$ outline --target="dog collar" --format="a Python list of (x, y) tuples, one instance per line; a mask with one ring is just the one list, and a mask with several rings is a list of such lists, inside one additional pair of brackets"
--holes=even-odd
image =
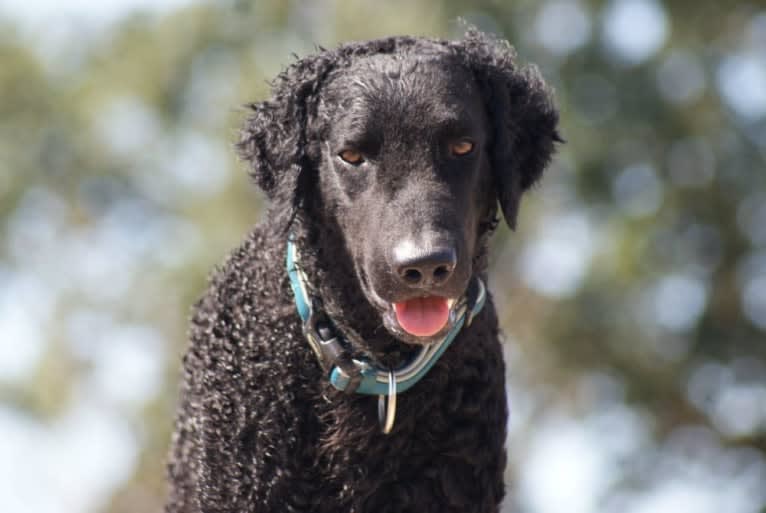
[(364, 357), (351, 358), (341, 338), (332, 328), (326, 316), (315, 307), (306, 287), (306, 277), (298, 264), (299, 258), (296, 244), (288, 238), (286, 263), (297, 310), (303, 322), (304, 334), (326, 372), (331, 384), (340, 391), (370, 395), (389, 396), (404, 392), (416, 384), (432, 367), (449, 346), (464, 325), (468, 326), (484, 305), (486, 297), (486, 290), (482, 281), (477, 277), (469, 291), (453, 308), (450, 314), (453, 326), (441, 340), (420, 348), (410, 360), (396, 369), (383, 369)]

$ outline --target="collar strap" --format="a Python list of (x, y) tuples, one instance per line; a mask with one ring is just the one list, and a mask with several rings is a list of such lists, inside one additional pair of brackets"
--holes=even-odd
[[(330, 323), (323, 314), (314, 307), (306, 287), (306, 277), (298, 265), (299, 257), (296, 244), (288, 237), (287, 246), (287, 270), (294, 295), (296, 307), (303, 322), (304, 334), (327, 374), (331, 383), (336, 389), (350, 393), (354, 392), (369, 395), (388, 395), (391, 388), (391, 371), (377, 366), (367, 358), (351, 358), (340, 337), (333, 333)], [(486, 290), (482, 281), (477, 277), (467, 293), (449, 313), (453, 326), (444, 338), (427, 346), (423, 346), (408, 362), (393, 371), (394, 388), (396, 394), (404, 392), (416, 384), (432, 367), (453, 341), (463, 326), (468, 326), (483, 307), (486, 299)]]

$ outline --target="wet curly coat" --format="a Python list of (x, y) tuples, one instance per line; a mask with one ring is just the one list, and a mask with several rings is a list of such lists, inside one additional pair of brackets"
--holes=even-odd
[[(486, 278), (486, 249), (500, 206), (507, 222), (513, 227), (521, 194), (539, 178), (557, 143), (557, 115), (550, 92), (534, 67), (518, 67), (511, 46), (472, 30), (460, 41), (397, 37), (344, 45), (297, 61), (277, 77), (270, 100), (253, 105), (237, 148), (251, 166), (251, 175), (271, 201), (266, 217), (215, 273), (210, 288), (195, 307), (169, 466), (170, 495), (165, 512), (495, 512), (504, 494), (506, 404), (503, 363), (496, 314), (491, 299), (470, 327), (465, 327), (434, 367), (415, 387), (401, 395), (393, 433), (380, 433), (375, 397), (343, 393), (332, 388), (304, 338), (284, 267), (287, 233), (296, 240), (310, 289), (353, 352), (393, 367), (405, 360), (418, 344), (385, 320), (384, 303), (418, 295), (392, 276), (390, 246), (410, 232), (427, 233), (451, 244), (458, 260), (454, 272), (441, 284), (429, 284), (429, 293), (458, 296), (472, 277)], [(452, 140), (469, 141), (473, 149), (466, 156), (443, 153)], [(364, 160), (344, 163), (337, 151), (351, 146)]]

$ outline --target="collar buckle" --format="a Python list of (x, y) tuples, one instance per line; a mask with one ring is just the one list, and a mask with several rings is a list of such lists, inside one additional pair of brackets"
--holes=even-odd
[[(331, 378), (331, 383), (337, 388), (348, 394), (356, 391), (362, 379), (363, 366), (351, 358), (342, 341), (335, 333), (331, 326), (330, 321), (323, 315), (317, 313), (317, 309), (312, 307), (309, 311), (309, 315), (303, 324), (304, 335), (313, 349), (322, 368)], [(332, 378), (336, 372), (340, 372), (344, 385), (340, 388)]]

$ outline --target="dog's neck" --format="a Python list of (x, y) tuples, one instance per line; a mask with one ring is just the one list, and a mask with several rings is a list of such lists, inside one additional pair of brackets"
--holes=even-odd
[(301, 254), (302, 268), (307, 278), (307, 286), (313, 299), (318, 301), (320, 308), (331, 320), (353, 352), (368, 357), (384, 365), (396, 367), (408, 359), (419, 348), (404, 343), (394, 337), (384, 328), (382, 319), (376, 309), (370, 304), (365, 296), (351, 256), (336, 222), (307, 213), (298, 213), (290, 230), (291, 236), (296, 243)]

